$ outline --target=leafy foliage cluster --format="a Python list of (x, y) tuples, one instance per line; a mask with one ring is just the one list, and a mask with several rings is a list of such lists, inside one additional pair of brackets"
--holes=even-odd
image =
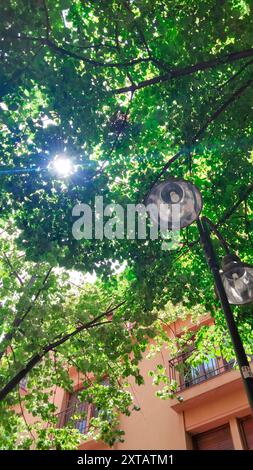
[[(228, 242), (244, 261), (252, 262), (252, 173), (253, 153), (252, 130), (252, 65), (252, 0), (203, 1), (155, 0), (73, 0), (9, 0), (1, 4), (0, 46), (1, 54), (0, 87), (0, 116), (1, 128), (0, 159), (1, 221), (3, 229), (16, 235), (1, 238), (1, 324), (4, 336), (11, 333), (15, 319), (32, 307), (20, 325), (16, 325), (11, 344), (14, 351), (3, 355), (1, 374), (1, 388), (5, 387), (35, 354), (40, 354), (45, 346), (106, 311), (111, 303), (116, 309), (111, 323), (82, 331), (46, 355), (31, 371), (25, 406), (35, 415), (52, 424), (53, 405), (42, 390), (57, 384), (71, 390), (67, 370), (72, 361), (81, 373), (93, 373), (96, 379), (91, 398), (111, 414), (109, 422), (101, 411), (102, 437), (110, 443), (118, 436), (115, 410), (128, 413), (131, 401), (128, 391), (117, 380), (133, 375), (141, 384), (138, 363), (147, 345), (149, 336), (155, 334), (158, 345), (167, 340), (160, 320), (154, 320), (164, 312), (163, 322), (189, 314), (210, 312), (215, 318), (215, 327), (200, 329), (197, 339), (198, 360), (222, 347), (222, 354), (229, 358), (233, 354), (223, 317), (213, 291), (213, 282), (206, 266), (195, 225), (183, 231), (180, 248), (172, 252), (161, 251), (161, 241), (127, 240), (75, 240), (72, 235), (72, 207), (79, 201), (93, 206), (95, 195), (103, 195), (105, 204), (113, 202), (122, 204), (142, 202), (155, 181), (170, 175), (191, 179), (199, 188), (205, 201), (203, 211), (226, 236)], [(20, 419), (8, 408), (19, 401), (17, 390), (3, 399), (1, 439), (5, 448), (15, 446), (15, 432), (19, 433)], [(54, 156), (62, 152), (69, 156), (79, 170), (64, 181), (46, 169)], [(78, 436), (67, 437), (70, 430), (41, 430), (38, 448), (52, 447), (52, 434), (57, 448), (74, 445)], [(238, 326), (248, 352), (252, 354), (252, 307), (235, 310)], [(72, 269), (98, 275), (95, 285), (85, 284), (79, 293), (72, 290), (68, 272)], [(110, 378), (111, 402), (96, 389), (106, 373)], [(115, 275), (115, 263), (128, 266), (122, 274)], [(135, 322), (131, 332), (124, 327), (126, 321)], [(45, 284), (34, 302), (44, 278)], [(217, 252), (222, 257), (222, 251), (217, 242)], [(9, 345), (8, 336), (1, 348)], [(29, 438), (22, 446), (31, 444)]]

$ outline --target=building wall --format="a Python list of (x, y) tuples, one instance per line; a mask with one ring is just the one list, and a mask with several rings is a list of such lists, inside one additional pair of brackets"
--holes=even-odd
[[(238, 370), (230, 370), (213, 377), (201, 383), (188, 388), (179, 394), (184, 399), (181, 403), (177, 399), (164, 401), (155, 396), (156, 389), (152, 384), (152, 378), (148, 376), (148, 371), (155, 368), (156, 364), (163, 363), (169, 374), (168, 365), (169, 358), (166, 348), (151, 361), (145, 358), (140, 365), (141, 371), (145, 379), (145, 384), (139, 387), (132, 383), (130, 389), (134, 396), (136, 405), (141, 406), (141, 411), (134, 413), (129, 417), (121, 416), (120, 423), (122, 428), (125, 432), (125, 442), (114, 447), (118, 449), (161, 449), (192, 449), (194, 436), (200, 433), (211, 430), (223, 425), (229, 424), (233, 445), (235, 450), (245, 449), (239, 423), (240, 419), (251, 414), (243, 384)], [(171, 325), (168, 334), (179, 335), (183, 328), (187, 327), (192, 330), (199, 328), (192, 324), (190, 318), (185, 321), (178, 321)], [(201, 324), (210, 324), (212, 320), (208, 315), (202, 318)]]
[(183, 413), (176, 413), (169, 405), (168, 400), (163, 400), (155, 396), (155, 393), (159, 388), (152, 385), (152, 378), (148, 376), (148, 371), (155, 368), (165, 358), (164, 363), (167, 367), (166, 361), (167, 355), (164, 350), (163, 355), (159, 354), (152, 360), (143, 359), (140, 368), (145, 380), (145, 384), (140, 386), (131, 383), (130, 391), (134, 397), (134, 403), (142, 409), (132, 413), (130, 417), (121, 416), (120, 421), (120, 426), (125, 432), (125, 439), (124, 443), (117, 444), (116, 449), (160, 449), (187, 449), (186, 437), (184, 429), (184, 418)]
[[(148, 371), (157, 363), (161, 363), (161, 358), (159, 354), (152, 362), (145, 359), (140, 367), (145, 378), (145, 384), (139, 387), (132, 384), (131, 391), (135, 398), (135, 403), (141, 407), (141, 411), (132, 413), (130, 417), (121, 416), (120, 425), (125, 432), (125, 442), (114, 447), (121, 450), (126, 449), (156, 449), (160, 450), (167, 449), (173, 450), (177, 449), (184, 450), (193, 448), (192, 437), (197, 434), (213, 429), (225, 424), (229, 424), (235, 450), (243, 449), (238, 420), (243, 417), (251, 414), (247, 399), (238, 370), (232, 370), (194, 386), (180, 393), (185, 400), (181, 403), (176, 400), (162, 400), (155, 396), (156, 387), (152, 386), (152, 378), (148, 377)], [(165, 350), (162, 357), (166, 357)]]

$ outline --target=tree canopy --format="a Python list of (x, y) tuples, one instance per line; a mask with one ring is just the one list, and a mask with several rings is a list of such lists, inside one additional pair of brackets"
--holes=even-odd
[[(162, 251), (161, 240), (93, 239), (74, 240), (72, 233), (72, 207), (79, 202), (94, 206), (94, 196), (103, 195), (104, 203), (133, 204), (141, 202), (155, 183), (171, 175), (191, 180), (200, 189), (204, 203), (203, 212), (225, 236), (232, 249), (238, 253), (243, 261), (252, 262), (252, 176), (253, 153), (252, 130), (252, 81), (253, 59), (252, 36), (252, 4), (250, 0), (205, 1), (153, 0), (73, 0), (8, 0), (1, 5), (0, 45), (1, 57), (0, 84), (0, 113), (1, 131), (0, 154), (1, 223), (4, 230), (16, 230), (10, 255), (9, 241), (3, 241), (3, 287), (13, 293), (10, 300), (2, 289), (1, 323), (6, 334), (10, 333), (16, 310), (28, 305), (51, 268), (63, 270), (64, 283), (52, 272), (34, 313), (35, 323), (31, 323), (29, 314), (14, 340), (17, 351), (4, 370), (2, 384), (6, 384), (28, 359), (63, 333), (62, 316), (70, 322), (65, 331), (73, 331), (78, 319), (85, 323), (105, 311), (113, 298), (115, 306), (124, 301), (110, 326), (102, 326), (105, 335), (102, 342), (99, 327), (81, 335), (88, 357), (79, 368), (108, 374), (108, 355), (115, 365), (120, 354), (124, 359), (122, 369), (115, 369), (114, 377), (135, 375), (140, 382), (137, 364), (146, 345), (148, 335), (156, 334), (165, 341), (164, 335), (156, 320), (162, 311), (166, 321), (189, 312), (210, 312), (216, 319), (215, 329), (200, 329), (198, 345), (204, 355), (222, 343), (228, 357), (233, 354), (222, 314), (214, 294), (213, 283), (204, 258), (195, 224), (181, 231), (181, 245), (174, 251)], [(97, 282), (71, 304), (66, 271), (75, 269), (84, 273), (96, 273)], [(252, 307), (234, 309), (238, 325), (248, 352), (252, 353)], [(78, 171), (63, 180), (47, 168), (56, 154), (68, 154)], [(133, 339), (122, 326), (124, 320), (136, 323), (136, 365), (127, 360)], [(78, 337), (60, 347), (60, 355), (80, 358)], [(39, 265), (39, 275), (28, 294), (15, 273), (27, 272), (26, 281), (35, 274)], [(45, 377), (53, 368), (53, 358), (46, 355), (51, 366), (45, 367)], [(115, 266), (124, 266), (125, 270), (119, 275), (115, 274)], [(50, 379), (54, 381), (61, 367), (57, 366)], [(218, 254), (222, 255), (222, 248), (215, 241)], [(41, 336), (33, 336), (33, 329), (41, 331)], [(36, 366), (33, 373), (37, 378), (40, 368)], [(130, 402), (125, 394), (125, 401), (125, 411)], [(91, 334), (92, 347), (86, 345)], [(100, 353), (96, 346), (99, 337)], [(118, 399), (118, 386), (114, 404)]]

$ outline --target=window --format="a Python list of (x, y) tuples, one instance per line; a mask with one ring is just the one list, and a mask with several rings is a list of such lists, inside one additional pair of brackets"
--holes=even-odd
[(210, 430), (206, 432), (193, 436), (193, 441), (194, 449), (199, 450), (233, 450), (234, 448), (231, 435), (230, 428), (228, 424), (224, 425), (224, 426)]
[[(99, 411), (95, 405), (91, 403), (83, 402), (80, 400), (79, 395), (82, 389), (80, 389), (70, 394), (69, 394), (66, 408), (58, 414), (58, 427), (62, 427), (67, 426), (77, 429), (83, 434), (87, 433), (89, 429), (91, 418), (95, 418), (98, 417)], [(109, 386), (109, 381), (107, 378), (102, 381), (101, 385), (106, 387)]]
[(253, 450), (253, 417), (251, 416), (246, 416), (248, 417), (242, 419), (240, 422), (240, 426), (245, 446), (247, 450)]
[(78, 396), (80, 390), (72, 393), (69, 396), (67, 407), (63, 412), (59, 414), (59, 427), (69, 426), (73, 428), (78, 429), (81, 434), (88, 432), (89, 427), (90, 419), (97, 416), (97, 410), (95, 406), (89, 403), (85, 402), (81, 402)]

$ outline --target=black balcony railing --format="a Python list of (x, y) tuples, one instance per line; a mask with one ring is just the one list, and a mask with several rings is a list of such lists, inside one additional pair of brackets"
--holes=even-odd
[(175, 380), (178, 384), (178, 392), (208, 380), (218, 375), (220, 375), (234, 368), (235, 360), (228, 362), (222, 358), (209, 358), (197, 366), (193, 366), (187, 362), (189, 357), (193, 354), (194, 350), (182, 353), (169, 361), (169, 375), (170, 381)]

